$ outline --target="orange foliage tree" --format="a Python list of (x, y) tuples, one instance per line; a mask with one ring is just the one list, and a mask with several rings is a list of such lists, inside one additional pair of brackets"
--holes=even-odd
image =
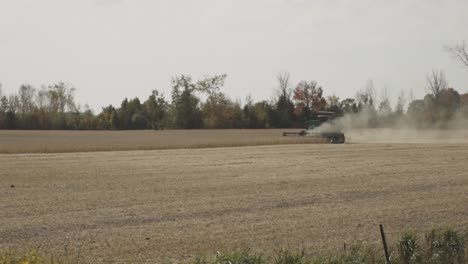
[(326, 101), (323, 95), (323, 91), (322, 87), (318, 85), (316, 81), (306, 82), (308, 81), (301, 81), (294, 90), (293, 94), (293, 98), (295, 102), (295, 114), (304, 118), (308, 118), (308, 115), (312, 112), (316, 112), (324, 109), (326, 105)]

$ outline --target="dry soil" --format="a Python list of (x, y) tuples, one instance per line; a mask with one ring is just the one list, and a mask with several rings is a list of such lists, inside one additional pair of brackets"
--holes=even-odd
[(315, 253), (340, 248), (346, 243), (379, 243), (378, 224), (384, 223), (390, 240), (394, 240), (399, 232), (412, 229), (419, 230), (448, 226), (459, 228), (468, 225), (468, 144), (368, 144), (316, 145), (310, 144), (200, 149), (46, 154), (0, 154), (0, 248), (22, 249), (34, 247), (70, 258), (92, 262), (111, 262), (159, 260), (164, 258), (187, 259), (200, 253), (212, 253), (219, 249), (244, 247), (270, 252), (281, 246), (304, 247)]
[(285, 144), (319, 143), (324, 141), (316, 138), (292, 137), (282, 137), (282, 131), (300, 131), (296, 129), (261, 129), (257, 130), (229, 129), (224, 130), (162, 130), (156, 131), (152, 130), (134, 131), (36, 131), (14, 130), (0, 130), (0, 153), (46, 153), (69, 152), (113, 151), (124, 150), (142, 150), (221, 147)]

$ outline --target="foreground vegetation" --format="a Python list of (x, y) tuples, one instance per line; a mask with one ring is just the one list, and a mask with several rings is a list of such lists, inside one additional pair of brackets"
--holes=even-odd
[[(277, 250), (273, 256), (267, 256), (260, 253), (255, 253), (248, 249), (229, 251), (218, 251), (214, 254), (210, 256), (198, 256), (186, 262), (196, 264), (260, 264), (266, 263), (283, 264), (324, 264), (359, 263), (386, 263), (386, 258), (383, 250), (377, 247), (351, 246), (348, 250), (345, 245), (342, 251), (321, 255), (310, 254), (303, 250), (299, 250), (281, 249)], [(422, 235), (418, 235), (414, 233), (407, 233), (401, 236), (399, 240), (390, 248), (390, 263), (400, 263), (404, 264), (417, 263), (448, 264), (459, 264), (468, 263), (468, 251), (466, 245), (468, 238), (466, 231), (456, 231), (452, 229), (442, 230), (435, 230), (435, 229)], [(50, 264), (71, 263), (57, 258), (40, 255), (37, 251), (33, 250), (23, 254), (19, 254), (11, 251), (5, 251), (0, 253), (0, 264)]]

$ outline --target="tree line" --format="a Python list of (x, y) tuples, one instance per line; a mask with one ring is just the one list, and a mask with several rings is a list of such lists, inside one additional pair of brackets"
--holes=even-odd
[[(338, 117), (350, 114), (361, 118), (360, 122), (355, 122), (355, 126), (374, 127), (388, 127), (404, 123), (411, 126), (422, 127), (443, 126), (455, 120), (468, 120), (468, 94), (463, 95), (449, 86), (443, 71), (433, 71), (427, 78), (426, 96), (422, 99), (415, 99), (401, 91), (396, 102), (392, 105), (386, 90), (382, 89), (379, 97), (372, 81), (368, 81), (363, 89), (359, 90), (354, 98), (341, 99), (335, 95), (325, 96), (324, 88), (315, 81), (302, 81), (292, 86), (289, 73), (278, 74), (278, 95), (273, 100), (263, 100), (255, 102), (249, 97), (242, 103), (231, 99), (221, 90), (228, 75), (215, 75), (196, 80), (187, 75), (175, 76), (171, 82), (172, 89), (170, 101), (156, 89), (143, 101), (138, 98), (125, 98), (118, 107), (109, 105), (96, 114), (86, 106), (82, 107), (75, 102), (74, 94), (76, 90), (72, 85), (62, 82), (36, 88), (29, 84), (21, 85), (15, 94), (3, 95), (0, 84), (0, 129), (47, 129), (96, 130), (165, 129), (234, 128), (302, 128), (307, 120), (311, 119), (320, 111), (334, 111)], [(466, 45), (462, 44), (447, 49), (468, 68), (468, 58)]]

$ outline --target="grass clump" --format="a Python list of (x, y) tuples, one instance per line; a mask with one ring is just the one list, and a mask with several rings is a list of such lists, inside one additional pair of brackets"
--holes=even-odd
[(360, 246), (352, 246), (349, 251), (346, 251), (341, 253), (322, 256), (316, 256), (312, 262), (312, 264), (346, 264), (350, 263), (354, 264), (375, 263), (385, 263), (385, 259), (377, 253), (374, 249), (370, 248), (364, 248)]
[(420, 263), (422, 259), (421, 258), (421, 252), (422, 254), (418, 241), (418, 236), (412, 233), (406, 233), (399, 239), (398, 244), (398, 251), (400, 262), (403, 264), (405, 264)]
[(467, 248), (465, 248), (467, 237), (466, 233), (458, 232), (452, 229), (440, 230), (433, 229), (422, 237), (419, 237), (415, 234), (408, 233), (403, 235), (398, 244), (398, 255), (400, 263), (406, 264), (419, 263), (444, 264), (459, 264), (468, 263), (467, 254)]
[(274, 260), (274, 264), (307, 264), (312, 263), (307, 258), (305, 252), (305, 250), (303, 249), (299, 251), (294, 251), (287, 249), (280, 249), (280, 250), (276, 252), (276, 256)]
[(266, 259), (261, 255), (251, 253), (250, 249), (243, 249), (241, 250), (237, 250), (233, 251), (223, 252), (218, 251), (215, 256), (215, 257), (210, 260), (204, 256), (200, 257), (196, 257), (192, 263), (195, 264), (262, 264), (267, 263)]
[(22, 254), (18, 254), (17, 252), (11, 251), (0, 251), (0, 264), (59, 264), (63, 263), (54, 258), (42, 256), (38, 254), (37, 250), (32, 250)]
[(467, 248), (465, 248), (465, 244), (468, 238), (466, 232), (465, 234), (456, 231), (452, 229), (448, 229), (444, 230), (432, 230), (426, 234), (424, 238), (426, 246), (425, 257), (429, 263), (468, 263), (467, 254)]

